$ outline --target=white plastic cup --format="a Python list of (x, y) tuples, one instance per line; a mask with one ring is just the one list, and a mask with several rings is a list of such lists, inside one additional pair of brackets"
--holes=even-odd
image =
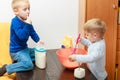
[(46, 49), (37, 47), (35, 47), (35, 63), (38, 68), (43, 69), (46, 67)]
[(85, 76), (85, 69), (83, 68), (78, 68), (74, 69), (74, 77), (80, 79), (84, 78)]

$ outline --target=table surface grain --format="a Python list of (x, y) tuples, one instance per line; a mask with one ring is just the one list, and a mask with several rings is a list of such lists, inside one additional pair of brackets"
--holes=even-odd
[[(74, 70), (70, 70), (63, 67), (59, 61), (59, 60), (56, 54), (57, 49), (52, 49), (54, 50), (47, 50), (47, 63), (46, 63), (47, 65), (45, 69), (39, 69), (39, 68), (35, 66), (33, 70), (24, 72), (18, 72), (16, 76), (16, 80), (77, 80), (79, 79), (75, 79), (74, 76)], [(95, 78), (90, 72), (85, 65), (84, 63), (81, 67), (85, 68), (86, 73), (85, 76), (84, 80), (96, 80)]]

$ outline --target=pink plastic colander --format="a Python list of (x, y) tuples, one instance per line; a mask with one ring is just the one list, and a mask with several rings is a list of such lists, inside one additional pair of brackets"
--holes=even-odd
[[(70, 53), (72, 53), (74, 48), (64, 48), (57, 50), (56, 53), (60, 61), (63, 66), (69, 69), (73, 69), (77, 67), (78, 67), (78, 63), (76, 61), (74, 62), (69, 61), (68, 57), (70, 57), (68, 56), (72, 54)], [(78, 48), (76, 48), (76, 53), (79, 53), (85, 55), (87, 52), (85, 50)]]

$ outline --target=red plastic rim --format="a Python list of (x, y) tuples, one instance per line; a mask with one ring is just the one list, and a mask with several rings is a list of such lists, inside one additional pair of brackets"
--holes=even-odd
[[(76, 62), (72, 62), (68, 60), (68, 56), (72, 54), (73, 50), (73, 48), (62, 48), (58, 50), (57, 49), (56, 53), (60, 61), (63, 66), (69, 69), (73, 69), (77, 67), (78, 67), (78, 63), (75, 61)], [(77, 54), (81, 54), (85, 55), (87, 52), (87, 51), (80, 48), (77, 48), (76, 51)]]

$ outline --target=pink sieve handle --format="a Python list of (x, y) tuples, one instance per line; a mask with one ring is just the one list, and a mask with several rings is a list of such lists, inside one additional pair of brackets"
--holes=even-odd
[(80, 34), (78, 34), (78, 37), (77, 37), (75, 46), (72, 53), (73, 54), (77, 53), (76, 52), (76, 48), (80, 38)]
[(75, 54), (76, 50), (76, 48), (74, 48), (72, 54)]
[(79, 33), (76, 41), (76, 44), (78, 44), (80, 38), (80, 34)]

